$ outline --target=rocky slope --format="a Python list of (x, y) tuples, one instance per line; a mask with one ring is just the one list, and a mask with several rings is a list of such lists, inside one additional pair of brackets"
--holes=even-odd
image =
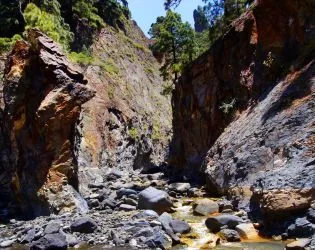
[(314, 69), (314, 11), (315, 6), (313, 1), (278, 1), (262, 0), (233, 23), (231, 29), (206, 53), (187, 68), (175, 88), (173, 99), (173, 118), (174, 136), (171, 151), (171, 162), (177, 171), (186, 170), (187, 174), (199, 170), (202, 177), (206, 180), (210, 194), (226, 194), (232, 197), (246, 197), (245, 203), (239, 204), (248, 208), (269, 215), (286, 215), (298, 212), (305, 212), (314, 200), (315, 170), (314, 157)]
[(76, 141), (76, 156), (78, 160), (80, 191), (87, 196), (89, 192), (88, 183), (103, 183), (103, 176), (111, 171), (119, 170), (127, 175), (134, 170), (146, 172), (151, 172), (165, 165), (168, 151), (168, 144), (171, 134), (171, 111), (170, 98), (161, 94), (166, 83), (162, 79), (159, 74), (159, 65), (148, 48), (148, 43), (147, 39), (135, 23), (131, 22), (125, 25), (126, 33), (120, 32), (108, 26), (99, 35), (92, 47), (92, 56), (101, 62), (99, 65), (91, 65), (84, 68), (84, 73), (89, 81), (89, 86), (96, 90), (95, 98), (83, 105), (80, 121), (77, 128)]

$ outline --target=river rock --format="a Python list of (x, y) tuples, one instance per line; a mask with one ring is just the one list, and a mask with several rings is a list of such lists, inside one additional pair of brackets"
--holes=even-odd
[(145, 210), (135, 215), (134, 218), (135, 218), (142, 219), (140, 218), (147, 219), (157, 219), (159, 216), (155, 211), (151, 210)]
[(191, 228), (189, 224), (184, 221), (178, 220), (172, 220), (170, 224), (171, 228), (172, 228), (174, 233), (189, 233), (191, 230)]
[(257, 231), (252, 223), (243, 223), (236, 226), (236, 229), (240, 236), (245, 239), (254, 239), (258, 237), (258, 235)]
[(67, 249), (67, 245), (66, 236), (60, 233), (56, 233), (54, 234), (50, 234), (46, 235), (38, 240), (32, 243), (30, 250), (63, 250)]
[(120, 198), (123, 196), (127, 196), (127, 197), (131, 195), (137, 195), (137, 191), (136, 191), (132, 189), (124, 188), (119, 189), (116, 193), (117, 193), (117, 197)]
[(243, 221), (241, 218), (240, 218), (234, 215), (220, 215), (216, 216), (212, 216), (206, 219), (205, 223), (207, 227), (211, 232), (215, 233), (219, 232), (222, 226), (226, 226), (230, 229), (235, 229), (236, 226), (244, 222)]
[(124, 211), (132, 211), (136, 210), (136, 206), (134, 206), (126, 204), (122, 204), (119, 206), (119, 210)]
[(304, 250), (311, 242), (311, 240), (306, 238), (301, 238), (303, 239), (299, 239), (293, 242), (286, 245), (286, 250)]
[(31, 229), (27, 231), (27, 234), (26, 234), (21, 242), (22, 244), (26, 243), (30, 243), (35, 239), (36, 231), (35, 229)]
[(233, 210), (234, 207), (233, 206), (231, 202), (227, 200), (223, 199), (225, 200), (221, 200), (217, 202), (219, 206), (219, 212), (221, 212), (225, 210)]
[(229, 242), (239, 242), (241, 240), (240, 237), (239, 233), (237, 231), (230, 229), (222, 229), (219, 233), (221, 237), (225, 240)]
[(310, 222), (315, 223), (315, 209), (311, 208), (308, 210), (307, 217), (307, 218)]
[(146, 241), (145, 244), (152, 249), (155, 249), (160, 248), (164, 250), (171, 249), (173, 243), (171, 238), (168, 235), (161, 231), (156, 230), (155, 233), (154, 237)]
[(190, 183), (173, 183), (169, 185), (170, 190), (172, 190), (180, 193), (187, 192), (190, 188), (191, 187)]
[(6, 248), (12, 246), (16, 241), (16, 239), (12, 239), (10, 240), (6, 240), (0, 243), (0, 248)]
[(173, 220), (171, 215), (165, 212), (157, 219), (161, 222), (162, 226), (167, 234), (176, 242), (179, 242), (180, 240), (178, 236), (176, 236), (174, 232), (172, 226), (171, 228), (171, 223)]
[(290, 225), (288, 228), (288, 236), (291, 237), (306, 237), (311, 236), (314, 232), (314, 226), (304, 217), (302, 218), (298, 218), (296, 219), (294, 224)]
[(76, 219), (71, 225), (71, 229), (73, 232), (88, 233), (86, 234), (92, 233), (98, 228), (97, 223), (93, 220), (92, 219), (87, 217), (83, 217), (83, 218)]
[(58, 233), (60, 229), (60, 226), (61, 222), (53, 222), (49, 223), (46, 227), (44, 231), (44, 234), (49, 234)]
[(155, 211), (159, 213), (167, 212), (170, 211), (173, 204), (168, 195), (166, 192), (162, 191), (152, 187), (149, 187), (139, 193), (138, 209), (150, 209)]
[(219, 212), (219, 207), (218, 203), (213, 201), (209, 199), (203, 199), (196, 201), (196, 202), (193, 207), (194, 207), (194, 214), (199, 215), (201, 215), (206, 216), (210, 214), (217, 213)]

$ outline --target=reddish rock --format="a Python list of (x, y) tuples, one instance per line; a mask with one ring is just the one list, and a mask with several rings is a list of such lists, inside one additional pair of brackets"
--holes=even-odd
[(282, 1), (261, 0), (233, 23), (231, 29), (215, 43), (213, 47), (188, 67), (176, 85), (173, 100), (173, 116), (174, 135), (171, 151), (171, 162), (177, 171), (188, 170), (195, 178), (197, 169), (206, 181), (208, 190), (212, 195), (226, 194), (239, 200), (239, 205), (245, 207), (250, 204), (251, 211), (260, 211), (273, 222), (297, 212), (305, 212), (315, 198), (314, 179), (315, 174), (314, 161), (314, 89), (314, 78), (315, 66), (314, 57), (315, 1), (303, 0)]
[(69, 193), (68, 184), (76, 188), (78, 184), (76, 163), (73, 157), (73, 141), (74, 127), (79, 116), (82, 104), (94, 97), (94, 91), (85, 85), (86, 81), (81, 73), (71, 65), (58, 46), (48, 37), (36, 30), (31, 30), (29, 34), (28, 43), (23, 41), (17, 42), (7, 60), (4, 77), (5, 127), (9, 142), (10, 158), (10, 163), (7, 170), (10, 174), (13, 199), (24, 209), (34, 212), (30, 216), (37, 214), (70, 209), (76, 206), (75, 195)]

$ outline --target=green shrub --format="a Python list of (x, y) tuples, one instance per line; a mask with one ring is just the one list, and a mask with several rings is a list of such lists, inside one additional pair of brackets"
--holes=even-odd
[(1, 38), (0, 36), (0, 52), (4, 52), (9, 51), (11, 50), (16, 41), (20, 40), (24, 40), (23, 39), (20, 35), (17, 34), (15, 35), (11, 38)]
[(71, 41), (73, 40), (73, 34), (70, 30), (70, 26), (66, 24), (61, 16), (57, 15), (51, 14), (39, 8), (33, 3), (29, 3), (24, 11), (24, 15), (26, 22), (26, 29), (35, 27), (46, 33), (50, 37), (55, 41), (59, 43), (63, 46), (65, 50), (69, 50)]
[(223, 102), (221, 106), (219, 108), (224, 114), (228, 114), (235, 108), (236, 100), (234, 97), (231, 101), (232, 102)]
[(139, 136), (137, 128), (133, 128), (135, 127), (129, 129), (129, 134), (132, 139), (136, 140), (138, 137)]
[(92, 27), (97, 29), (103, 27), (104, 27), (104, 22), (102, 18), (98, 15), (98, 9), (95, 7), (94, 7), (92, 3), (85, 0), (77, 0), (74, 4), (73, 8), (73, 12), (75, 13), (82, 18), (86, 18), (89, 22), (89, 23)]
[(75, 52), (71, 52), (69, 55), (69, 57), (72, 62), (80, 64), (82, 66), (89, 66), (87, 65), (99, 66), (110, 75), (116, 74), (117, 76), (119, 73), (119, 68), (112, 59), (109, 58), (104, 61), (103, 61), (96, 57), (92, 56), (87, 52), (81, 52), (79, 53)]
[(263, 65), (267, 67), (267, 68), (271, 68), (273, 66), (275, 59), (272, 53), (273, 52), (269, 52), (266, 58), (263, 62)]
[(151, 136), (152, 140), (158, 140), (162, 139), (162, 136), (160, 126), (158, 124), (154, 124), (153, 126), (152, 137)]
[(81, 52), (79, 53), (75, 52), (71, 52), (69, 55), (69, 59), (73, 62), (82, 65), (80, 66), (95, 65), (96, 63), (96, 59), (89, 55), (85, 52)]

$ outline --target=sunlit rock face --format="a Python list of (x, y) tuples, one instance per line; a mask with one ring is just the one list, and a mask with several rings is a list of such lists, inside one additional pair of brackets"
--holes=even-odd
[(30, 30), (28, 36), (28, 42), (21, 41), (16, 43), (6, 62), (3, 91), (5, 107), (3, 115), (4, 125), (3, 129), (6, 143), (5, 152), (2, 150), (1, 181), (1, 194), (7, 194), (6, 198), (29, 216), (33, 216), (53, 212), (64, 212), (76, 208), (80, 203), (76, 189), (78, 185), (77, 166), (73, 154), (74, 128), (79, 116), (82, 104), (91, 99), (96, 93), (87, 86), (83, 76), (67, 59), (60, 48), (48, 37), (36, 30)]
[(106, 26), (98, 35), (90, 49), (92, 56), (101, 63), (97, 65), (90, 65), (83, 67), (85, 76), (88, 80), (88, 85), (96, 90), (96, 97), (83, 105), (79, 123), (77, 127), (76, 140), (76, 149), (75, 153), (78, 160), (79, 172), (79, 184), (80, 192), (85, 196), (90, 195), (89, 183), (99, 183), (106, 182), (106, 175), (113, 170), (118, 170), (125, 176), (135, 170), (145, 172), (154, 172), (166, 165), (168, 154), (168, 146), (171, 135), (171, 120), (172, 122), (170, 95), (162, 95), (163, 90), (169, 83), (163, 81), (159, 71), (160, 65), (148, 47), (148, 40), (136, 24), (130, 21), (127, 26), (128, 30), (123, 33)]
[(258, 2), (232, 24), (231, 29), (206, 53), (188, 67), (176, 85), (173, 98), (173, 118), (174, 135), (171, 151), (171, 163), (175, 170), (184, 171), (191, 176), (196, 176), (196, 171), (200, 171), (202, 177), (206, 180), (209, 191), (213, 194), (228, 194), (232, 197), (247, 197), (247, 202), (239, 204), (248, 207), (250, 197), (251, 204), (266, 215), (275, 214), (285, 215), (299, 211), (305, 211), (314, 199), (315, 174), (314, 159), (314, 59), (314, 1), (277, 1), (263, 0)]

